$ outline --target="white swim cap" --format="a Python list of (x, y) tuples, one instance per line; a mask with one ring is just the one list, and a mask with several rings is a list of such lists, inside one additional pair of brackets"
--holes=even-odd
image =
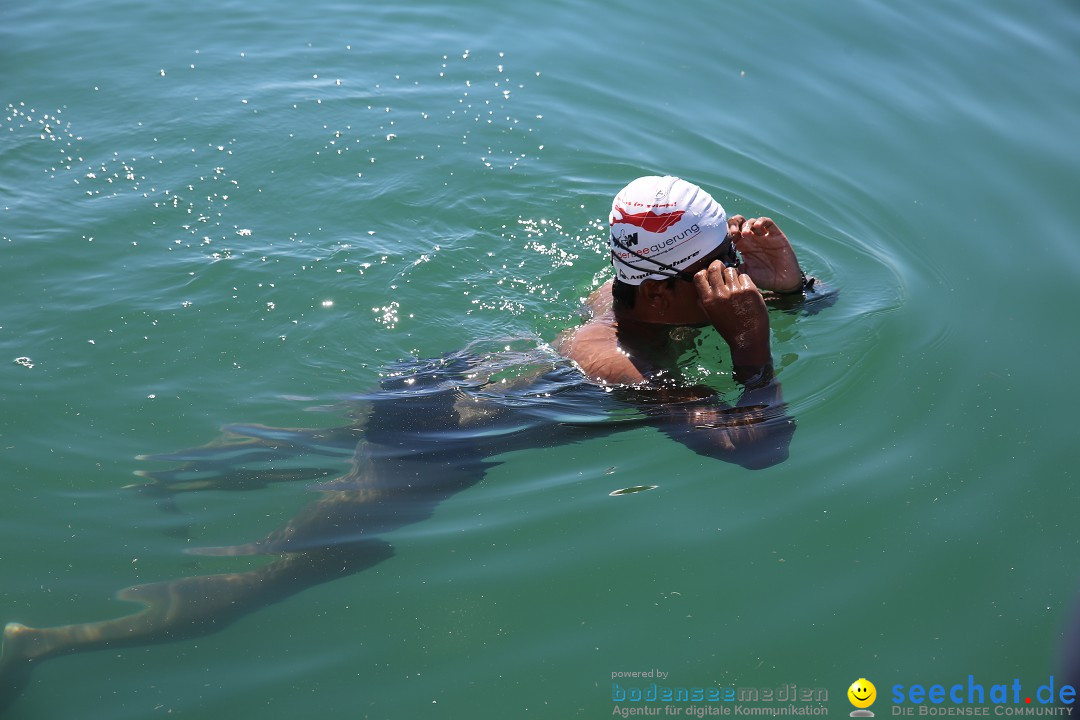
[(700, 187), (675, 177), (646, 176), (633, 181), (620, 191), (614, 199), (610, 216), (610, 246), (613, 264), (619, 280), (630, 285), (640, 285), (644, 280), (669, 278), (719, 247), (727, 235), (726, 214), (722, 206)]

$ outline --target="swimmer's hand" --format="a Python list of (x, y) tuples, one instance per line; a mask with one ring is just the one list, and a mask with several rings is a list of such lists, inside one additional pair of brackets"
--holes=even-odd
[(693, 276), (700, 304), (710, 321), (730, 347), (736, 378), (760, 375), (764, 372), (771, 376), (771, 357), (768, 313), (763, 297), (750, 275), (742, 272), (737, 268), (727, 267), (720, 261), (715, 261), (707, 268), (698, 272)]
[(771, 218), (765, 217), (747, 219), (741, 215), (735, 215), (728, 219), (728, 231), (743, 259), (741, 269), (750, 276), (759, 289), (783, 293), (796, 291), (801, 288), (802, 277), (796, 255), (785, 235)]

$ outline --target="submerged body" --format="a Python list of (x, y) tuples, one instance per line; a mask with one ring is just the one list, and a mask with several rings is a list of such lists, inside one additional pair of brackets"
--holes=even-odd
[[(175, 463), (174, 469), (140, 472), (150, 482), (132, 487), (149, 496), (171, 502), (177, 494), (208, 489), (251, 490), (271, 482), (308, 481), (319, 497), (301, 509), (288, 523), (257, 541), (242, 545), (188, 550), (197, 555), (271, 555), (275, 560), (252, 571), (187, 577), (120, 590), (118, 598), (145, 606), (138, 613), (110, 620), (44, 628), (8, 623), (0, 650), (0, 708), (24, 686), (34, 663), (67, 653), (188, 638), (221, 629), (235, 619), (311, 586), (366, 569), (392, 556), (393, 548), (378, 536), (430, 516), (439, 502), (481, 480), (495, 455), (518, 448), (547, 447), (645, 425), (655, 426), (675, 437), (687, 434), (686, 419), (696, 414), (716, 420), (725, 412), (711, 393), (683, 388), (681, 402), (656, 402), (655, 389), (606, 387), (587, 379), (579, 369), (551, 354), (508, 379), (492, 380), (493, 364), (466, 351), (434, 360), (406, 363), (392, 369), (376, 392), (349, 399), (352, 423), (335, 429), (307, 430), (245, 425), (227, 426), (224, 437), (205, 446), (143, 459)], [(775, 429), (785, 438), (772, 460), (782, 460), (793, 427), (782, 411), (758, 409), (753, 423)], [(348, 471), (328, 480), (341, 459), (349, 459)], [(735, 459), (730, 448), (721, 448), (720, 455)], [(697, 429), (699, 433), (721, 432), (719, 427)]]

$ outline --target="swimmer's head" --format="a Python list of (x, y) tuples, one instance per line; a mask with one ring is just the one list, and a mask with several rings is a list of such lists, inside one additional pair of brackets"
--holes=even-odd
[(646, 176), (633, 181), (617, 194), (611, 206), (609, 243), (612, 261), (618, 281), (630, 285), (639, 285), (646, 280), (659, 280), (680, 276), (680, 271), (706, 257), (723, 243), (727, 235), (726, 214), (722, 206), (707, 192), (693, 184), (675, 177)]

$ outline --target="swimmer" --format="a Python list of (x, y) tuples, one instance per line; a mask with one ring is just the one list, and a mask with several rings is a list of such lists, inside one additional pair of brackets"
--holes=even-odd
[[(810, 288), (788, 240), (770, 218), (730, 217), (703, 189), (675, 177), (636, 179), (615, 197), (611, 215), (611, 255), (617, 278), (587, 299), (593, 317), (556, 341), (563, 358), (549, 364), (547, 373), (525, 374), (519, 384), (483, 379), (476, 356), (466, 351), (398, 367), (375, 393), (365, 396), (366, 414), (350, 414), (353, 424), (328, 430), (281, 429), (252, 425), (230, 426), (223, 438), (201, 447), (146, 459), (182, 463), (177, 469), (139, 473), (151, 481), (136, 487), (156, 499), (209, 489), (250, 490), (270, 483), (313, 479), (318, 498), (261, 540), (241, 545), (187, 550), (193, 555), (232, 556), (260, 554), (275, 558), (252, 571), (186, 577), (128, 588), (117, 597), (142, 605), (141, 611), (114, 619), (43, 628), (6, 624), (0, 648), (0, 711), (25, 687), (32, 667), (48, 658), (71, 653), (188, 638), (219, 630), (234, 620), (306, 588), (363, 570), (391, 557), (394, 549), (379, 536), (430, 516), (439, 502), (479, 481), (496, 456), (511, 449), (552, 445), (648, 424), (700, 453), (758, 469), (784, 460), (795, 425), (785, 414), (780, 388), (773, 375), (766, 298), (799, 297)], [(730, 348), (734, 378), (743, 388), (734, 408), (719, 402), (712, 390), (680, 384), (674, 372), (676, 349), (669, 332), (676, 326), (714, 327)], [(605, 412), (611, 402), (637, 412), (638, 421), (568, 423), (565, 406), (545, 407), (543, 397)], [(351, 460), (346, 473), (325, 481), (335, 466), (326, 459)], [(299, 457), (315, 459), (315, 464), (295, 465)]]
[(674, 388), (668, 380), (678, 353), (671, 340), (674, 326), (714, 327), (730, 348), (733, 377), (745, 389), (735, 408), (673, 404), (670, 412), (685, 414), (684, 421), (670, 426), (684, 443), (703, 454), (719, 455), (752, 468), (774, 464), (785, 458), (793, 424), (782, 416), (781, 386), (774, 380), (766, 299), (802, 298), (816, 283), (803, 272), (787, 237), (771, 218), (728, 217), (723, 207), (701, 188), (680, 178), (647, 176), (636, 179), (619, 192), (611, 205), (609, 246), (616, 277), (593, 293), (586, 303), (593, 317), (560, 339), (556, 347), (595, 382), (657, 389), (660, 394), (685, 398), (693, 394), (693, 388)]

